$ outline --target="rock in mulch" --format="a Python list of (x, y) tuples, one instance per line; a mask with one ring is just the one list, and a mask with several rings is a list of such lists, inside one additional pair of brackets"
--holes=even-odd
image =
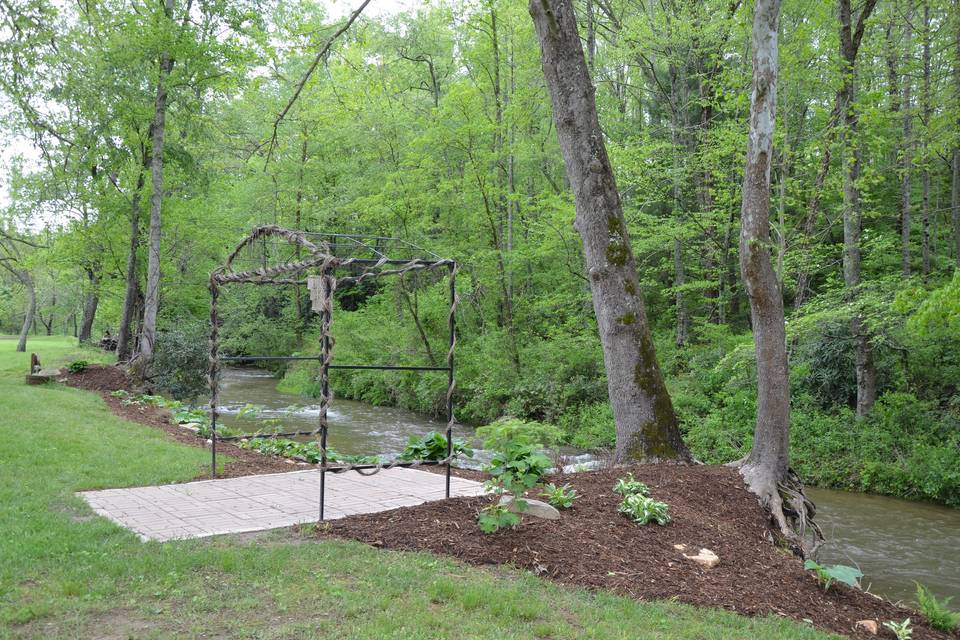
[(524, 501), (527, 505), (526, 509), (521, 509), (517, 506), (514, 496), (503, 496), (500, 500), (500, 504), (506, 506), (511, 512), (547, 520), (560, 520), (560, 512), (552, 506), (544, 502), (538, 500), (525, 498)]

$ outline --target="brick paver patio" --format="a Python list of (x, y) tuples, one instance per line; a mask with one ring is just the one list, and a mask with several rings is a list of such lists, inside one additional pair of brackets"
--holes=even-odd
[[(167, 540), (256, 531), (318, 521), (319, 470), (302, 471), (168, 485), (92, 491), (79, 493), (96, 512), (135, 532), (144, 540)], [(350, 515), (382, 511), (444, 498), (445, 477), (439, 474), (396, 467), (367, 477), (353, 472), (326, 475), (325, 519), (335, 519)], [(451, 496), (474, 496), (484, 494), (482, 483), (454, 477), (451, 481)]]

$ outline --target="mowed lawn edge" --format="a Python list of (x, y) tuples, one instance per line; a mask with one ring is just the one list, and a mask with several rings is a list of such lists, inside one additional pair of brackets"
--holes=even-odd
[(141, 543), (135, 535), (96, 515), (74, 493), (79, 490), (176, 482), (192, 479), (208, 461), (205, 451), (173, 442), (162, 432), (114, 417), (98, 395), (54, 384), (38, 387), (24, 385), (30, 350), (39, 353), (44, 365), (61, 364), (77, 358), (106, 361), (108, 356), (79, 348), (67, 338), (31, 338), (27, 354), (14, 354), (14, 340), (0, 339), (0, 603), (0, 638), (479, 638), (559, 638), (756, 639), (812, 640), (831, 637), (799, 623), (779, 618), (751, 619), (718, 610), (702, 609), (666, 602), (642, 603), (608, 594), (561, 587), (516, 570), (475, 568), (427, 554), (380, 551), (355, 542), (321, 541), (287, 530), (252, 535), (166, 543)]

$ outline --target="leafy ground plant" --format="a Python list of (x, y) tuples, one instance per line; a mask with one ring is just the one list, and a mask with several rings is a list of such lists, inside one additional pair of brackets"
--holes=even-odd
[(663, 502), (657, 501), (650, 497), (639, 493), (635, 493), (625, 496), (618, 508), (618, 512), (630, 518), (634, 523), (642, 525), (654, 522), (662, 526), (667, 524), (670, 520), (668, 513), (669, 506)]
[(854, 588), (860, 588), (860, 584), (859, 580), (863, 577), (863, 573), (857, 568), (845, 565), (831, 565), (827, 566), (821, 565), (813, 560), (807, 560), (804, 565), (805, 570), (812, 570), (827, 591), (834, 581), (843, 583)]
[(89, 362), (85, 360), (77, 360), (73, 361), (66, 365), (67, 370), (75, 374), (81, 373), (86, 370), (89, 366)]
[(480, 511), (478, 519), (481, 530), (485, 533), (493, 533), (504, 527), (513, 527), (521, 521), (515, 513), (509, 512), (512, 517), (504, 517), (505, 506), (499, 503), (505, 492), (514, 495), (514, 510), (521, 512), (526, 509), (527, 503), (521, 497), (537, 484), (550, 465), (549, 459), (539, 451), (536, 445), (514, 442), (506, 442), (502, 450), (497, 452), (485, 470), (491, 475), (485, 486), (493, 493), (494, 502)]
[(912, 638), (913, 630), (911, 623), (911, 619), (908, 618), (900, 622), (888, 621), (883, 623), (883, 626), (891, 630), (898, 640), (909, 640)]
[(628, 473), (626, 477), (618, 479), (613, 488), (614, 493), (618, 494), (624, 497), (631, 495), (638, 495), (649, 496), (650, 492), (649, 487), (644, 483), (634, 478), (632, 473)]
[[(421, 460), (439, 461), (447, 457), (447, 440), (444, 434), (433, 431), (421, 437), (414, 435), (410, 437), (407, 445), (399, 457), (402, 461)], [(454, 456), (463, 455), (469, 458), (473, 458), (473, 450), (466, 447), (464, 441), (454, 441), (452, 451)]]
[(948, 632), (956, 630), (960, 624), (960, 613), (954, 613), (949, 609), (950, 597), (940, 600), (923, 585), (916, 582), (916, 596), (919, 609), (932, 627)]
[(578, 496), (576, 490), (571, 488), (569, 484), (559, 486), (553, 483), (549, 483), (541, 487), (541, 491), (540, 496), (546, 499), (548, 503), (558, 509), (567, 509), (572, 507), (574, 501)]

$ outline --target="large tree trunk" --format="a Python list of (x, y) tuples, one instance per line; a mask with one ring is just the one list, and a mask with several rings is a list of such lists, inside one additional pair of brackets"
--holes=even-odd
[(543, 69), (553, 108), (553, 116), (568, 178), (574, 192), (576, 212), (575, 226), (581, 237), (608, 379), (608, 389), (616, 425), (616, 460), (690, 460), (690, 455), (680, 436), (677, 420), (660, 371), (642, 300), (634, 258), (613, 171), (606, 152), (596, 110), (595, 95), (579, 37), (571, 0), (530, 0), (529, 8), (541, 47)]
[(78, 334), (78, 340), (82, 343), (90, 342), (93, 324), (95, 319), (99, 301), (99, 277), (98, 272), (99, 266), (95, 266), (87, 269), (88, 285), (88, 289), (85, 296), (82, 319)]
[[(860, 240), (862, 227), (859, 182), (862, 160), (862, 152), (859, 137), (859, 119), (855, 108), (856, 88), (856, 60), (866, 21), (876, 4), (876, 0), (866, 0), (854, 31), (850, 0), (840, 0), (840, 34), (843, 80), (840, 92), (845, 124), (845, 147), (846, 151), (844, 181), (843, 232), (843, 273), (847, 299), (852, 302), (859, 296), (861, 257)], [(855, 339), (855, 369), (857, 385), (857, 415), (862, 417), (871, 411), (876, 399), (876, 374), (871, 342), (859, 314), (855, 313), (851, 321), (851, 329)]]
[[(167, 81), (174, 64), (174, 60), (169, 52), (163, 52), (160, 59), (157, 84), (154, 117), (152, 128), (151, 175), (152, 192), (150, 202), (150, 214), (147, 283), (144, 306), (144, 316), (138, 355), (140, 361), (137, 367), (139, 374), (146, 377), (153, 359), (156, 337), (156, 330), (160, 301), (161, 271), (161, 213), (163, 197), (163, 154), (168, 93)], [(168, 20), (173, 19), (173, 0), (165, 0), (164, 11)]]
[[(748, 144), (743, 184), (740, 243), (740, 269), (750, 304), (757, 365), (757, 412), (752, 451), (738, 465), (745, 482), (770, 511), (781, 532), (803, 555), (811, 552), (804, 542), (803, 528), (814, 513), (813, 505), (804, 498), (801, 484), (792, 476), (789, 467), (790, 395), (783, 298), (770, 253), (770, 181), (777, 96), (779, 0), (756, 0), (752, 34), (753, 50), (753, 77)], [(792, 528), (787, 521), (787, 511), (795, 523)], [(784, 495), (790, 504), (789, 510), (784, 508)]]

